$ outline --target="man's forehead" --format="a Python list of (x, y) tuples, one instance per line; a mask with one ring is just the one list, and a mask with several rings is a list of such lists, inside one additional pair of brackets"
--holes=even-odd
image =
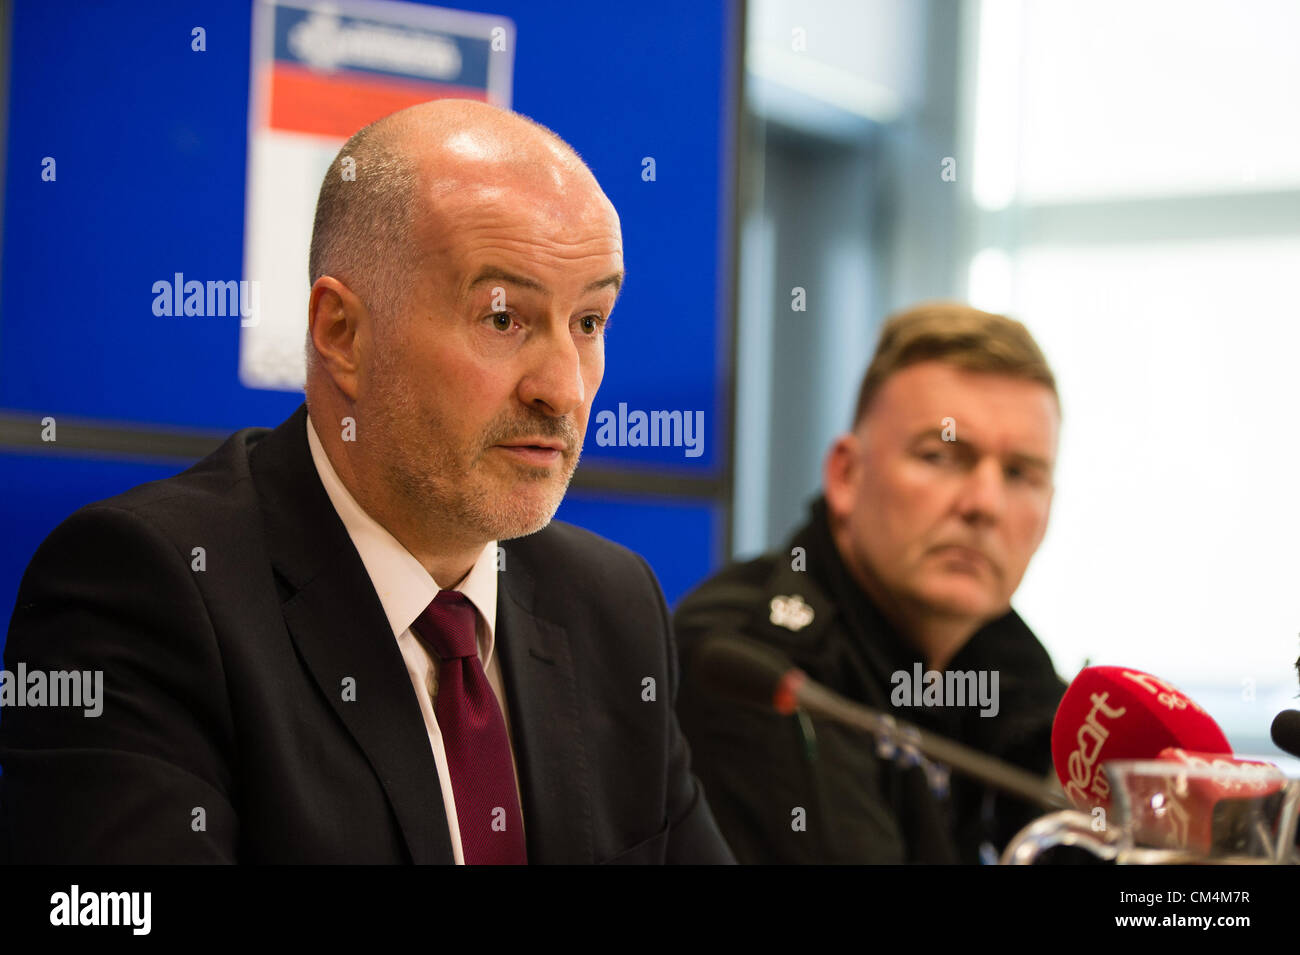
[(474, 177), (432, 184), (426, 192), (418, 218), (426, 228), (450, 236), (487, 230), (512, 232), (562, 242), (572, 242), (595, 236), (614, 237), (621, 251), (621, 224), (615, 208), (594, 183), (590, 189), (555, 190), (544, 184), (483, 177)]
[(546, 296), (588, 295), (610, 289), (617, 297), (623, 283), (624, 273), (621, 249), (610, 237), (596, 237), (564, 247), (560, 254), (551, 246), (518, 239), (506, 242), (490, 241), (466, 243), (459, 253), (449, 257), (450, 273), (458, 298), (467, 299), (499, 287), (509, 288), (513, 293), (524, 292)]
[(481, 270), (491, 265), (520, 276), (524, 273), (510, 263), (535, 258), (542, 262), (572, 263), (574, 268), (601, 270), (603, 274), (622, 266), (622, 240), (620, 222), (610, 205), (607, 213), (599, 208), (580, 209), (550, 202), (545, 198), (497, 186), (458, 193), (428, 206), (425, 214), (417, 218), (414, 238), (428, 255), (441, 259), (461, 290), (467, 290)]
[(539, 291), (583, 290), (591, 284), (618, 285), (609, 276), (622, 272), (622, 235), (618, 215), (589, 170), (561, 144), (527, 129), (522, 139), (512, 135), (501, 138), (495, 130), (461, 128), (441, 137), (422, 152), (422, 178), (413, 236), (420, 257), (439, 273), (445, 288), (464, 299), (485, 281)]
[(906, 440), (950, 424), (960, 438), (993, 448), (1046, 452), (1055, 447), (1059, 430), (1059, 412), (1052, 391), (1043, 383), (997, 373), (971, 370), (940, 362), (924, 362), (901, 369), (884, 382), (863, 423), (874, 427), (883, 424), (889, 432)]

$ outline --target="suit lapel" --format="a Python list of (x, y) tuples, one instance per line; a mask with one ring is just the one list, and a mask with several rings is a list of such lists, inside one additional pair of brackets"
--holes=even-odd
[(498, 574), (498, 610), (496, 644), (500, 657), (521, 786), (529, 862), (542, 864), (591, 863), (594, 859), (591, 794), (586, 781), (590, 770), (585, 753), (574, 664), (569, 637), (563, 627), (536, 616), (533, 611), (534, 580), (529, 568), (506, 545), (509, 569)]
[[(250, 451), (250, 468), (261, 499), (271, 561), (291, 590), (282, 608), (290, 635), (319, 688), (364, 753), (386, 792), (414, 863), (450, 863), (454, 861), (438, 776), (425, 727), (403, 660), (372, 583), (314, 468), (306, 435), (306, 405), (260, 441)], [(346, 679), (354, 680), (355, 700), (342, 699)]]

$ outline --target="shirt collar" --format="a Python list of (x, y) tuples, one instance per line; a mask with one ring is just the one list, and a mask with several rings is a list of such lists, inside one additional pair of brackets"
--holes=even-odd
[[(361, 558), (382, 605), (395, 638), (407, 631), (441, 589), (421, 563), (387, 530), (363, 510), (335, 472), (308, 414), (306, 427), (311, 456), (326, 492)], [(485, 625), (480, 633), (479, 652), (484, 668), (490, 663), (494, 642), (497, 583), (497, 541), (491, 541), (486, 544), (467, 575), (455, 588), (473, 603)]]

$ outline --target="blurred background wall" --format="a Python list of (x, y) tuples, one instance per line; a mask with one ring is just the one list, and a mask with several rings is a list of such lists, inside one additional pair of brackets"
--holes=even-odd
[[(1014, 601), (1068, 681), (1087, 660), (1146, 668), (1183, 687), (1215, 714), (1239, 751), (1272, 751), (1266, 731), (1274, 712), (1294, 703), (1300, 628), (1300, 507), (1294, 487), (1300, 457), (1291, 425), (1300, 408), (1300, 325), (1295, 288), (1300, 277), (1300, 5), (1284, 0), (890, 2), (752, 0), (748, 7), (742, 164), (734, 551), (745, 556), (778, 544), (800, 523), (832, 435), (845, 430), (881, 318), (925, 297), (954, 297), (1023, 320), (1045, 350), (1062, 390), (1064, 425), (1051, 527)], [(791, 309), (798, 288), (806, 290), (806, 312)]]

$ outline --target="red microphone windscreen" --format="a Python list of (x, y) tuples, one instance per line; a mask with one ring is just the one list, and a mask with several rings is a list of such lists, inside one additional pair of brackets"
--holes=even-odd
[(1110, 786), (1101, 765), (1113, 759), (1152, 759), (1169, 746), (1206, 753), (1232, 753), (1224, 733), (1206, 711), (1169, 683), (1145, 672), (1117, 666), (1097, 666), (1083, 669), (1064, 693), (1053, 723), (1052, 744), (1054, 766), (1067, 795), (1081, 808), (1110, 805)]

